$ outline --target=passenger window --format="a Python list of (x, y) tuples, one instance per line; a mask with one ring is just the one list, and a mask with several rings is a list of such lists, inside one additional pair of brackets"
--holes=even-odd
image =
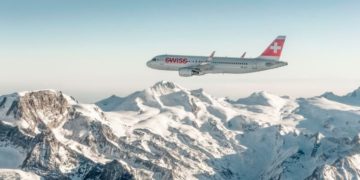
[(270, 62), (268, 62), (264, 65), (268, 66), (272, 66), (274, 64)]

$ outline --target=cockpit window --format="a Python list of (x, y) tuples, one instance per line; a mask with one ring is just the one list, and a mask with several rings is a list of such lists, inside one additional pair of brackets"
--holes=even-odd
[(150, 61), (156, 61), (156, 58), (154, 58)]

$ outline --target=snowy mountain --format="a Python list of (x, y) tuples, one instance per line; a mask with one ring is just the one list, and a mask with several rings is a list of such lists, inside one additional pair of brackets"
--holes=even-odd
[(214, 97), (201, 90), (188, 90), (174, 83), (162, 81), (142, 91), (136, 92), (126, 97), (113, 96), (93, 104), (81, 104), (73, 98), (58, 91), (49, 90), (24, 92), (0, 96), (0, 179), (71, 179), (360, 179), (360, 96), (359, 89), (343, 97), (327, 93), (319, 97), (294, 99), (289, 97), (282, 97), (265, 92), (256, 92), (248, 97), (235, 100)]
[(327, 99), (339, 102), (346, 104), (358, 106), (360, 106), (360, 86), (359, 88), (343, 96), (338, 96), (331, 92), (327, 92), (320, 96), (327, 98)]

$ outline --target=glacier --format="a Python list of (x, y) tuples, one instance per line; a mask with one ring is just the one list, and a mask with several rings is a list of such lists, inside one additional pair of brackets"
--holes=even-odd
[(247, 97), (235, 100), (211, 96), (202, 89), (189, 90), (172, 82), (161, 81), (146, 89), (135, 92), (125, 97), (112, 96), (93, 104), (80, 103), (75, 98), (55, 90), (45, 90), (21, 92), (0, 96), (0, 179), (175, 179), (309, 179), (360, 179), (360, 88), (344, 96), (339, 96), (329, 92), (310, 98), (295, 98), (263, 92), (256, 92)]

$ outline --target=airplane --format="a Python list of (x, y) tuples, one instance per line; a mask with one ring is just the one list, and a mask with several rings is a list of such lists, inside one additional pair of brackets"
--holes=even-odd
[(245, 58), (246, 51), (240, 58), (230, 57), (215, 57), (215, 51), (212, 52), (210, 56), (195, 56), (173, 55), (159, 55), (147, 62), (147, 66), (154, 69), (161, 70), (174, 71), (178, 71), (179, 75), (185, 77), (196, 76), (212, 73), (223, 73), (236, 74), (249, 73), (268, 70), (288, 65), (288, 63), (283, 61), (279, 61), (285, 42), (286, 36), (278, 36), (264, 51), (259, 57), (253, 58)]

